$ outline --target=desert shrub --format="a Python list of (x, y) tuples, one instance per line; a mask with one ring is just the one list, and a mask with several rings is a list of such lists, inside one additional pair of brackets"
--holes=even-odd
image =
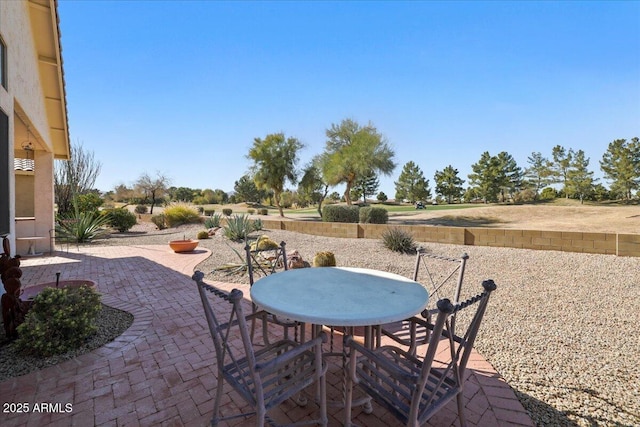
[(259, 210), (259, 214), (262, 215), (268, 215), (268, 209), (266, 208), (260, 208)]
[(94, 193), (85, 193), (77, 196), (74, 201), (74, 205), (77, 207), (80, 212), (98, 212), (100, 206), (102, 206), (104, 201), (100, 196)]
[(415, 251), (416, 245), (413, 237), (411, 233), (395, 227), (387, 229), (382, 235), (382, 241), (385, 247), (396, 252), (407, 253), (411, 253)]
[(137, 214), (146, 214), (148, 210), (148, 207), (145, 205), (140, 204), (135, 207), (134, 212)]
[(151, 218), (151, 222), (153, 222), (157, 227), (160, 230), (167, 228), (165, 215), (163, 214), (156, 214), (158, 215), (153, 215)]
[(213, 215), (215, 213), (215, 209), (204, 209), (203, 213), (205, 214), (203, 215), (209, 216)]
[(106, 227), (109, 222), (109, 216), (93, 212), (81, 212), (76, 208), (73, 212), (68, 215), (60, 216), (57, 220), (55, 227), (56, 238), (62, 241), (76, 243), (81, 243), (90, 241), (99, 238), (104, 237), (111, 233)]
[(227, 219), (226, 224), (223, 228), (224, 235), (229, 239), (235, 241), (239, 241), (244, 240), (251, 231), (253, 231), (253, 222), (245, 215), (239, 215), (237, 214), (232, 216)]
[(259, 231), (263, 229), (263, 224), (261, 219), (257, 219), (253, 220), (253, 230), (255, 231)]
[(206, 218), (204, 222), (204, 226), (207, 228), (213, 228), (220, 227), (221, 218), (221, 214), (212, 214), (212, 215)]
[(335, 256), (333, 252), (325, 251), (316, 253), (313, 259), (313, 267), (336, 267), (336, 261)]
[(196, 211), (197, 209), (197, 211), (201, 216), (204, 212), (204, 207), (200, 206), (197, 206)]
[(209, 238), (209, 234), (207, 230), (202, 230), (197, 233), (197, 239), (207, 239)]
[(388, 222), (388, 213), (386, 209), (378, 207), (363, 207), (359, 209), (359, 223), (385, 224)]
[(542, 191), (540, 195), (540, 199), (543, 200), (552, 200), (559, 196), (557, 192), (554, 188), (550, 187), (545, 187)]
[(228, 208), (225, 208), (222, 210), (223, 214), (224, 215), (228, 217), (232, 215), (232, 209)]
[(323, 212), (322, 218), (323, 222), (331, 222), (354, 223), (358, 223), (359, 219), (359, 206), (337, 205), (325, 205), (322, 210)]
[(255, 213), (255, 209), (251, 208), (249, 208), (248, 207), (247, 212), (249, 215), (253, 215)]
[(137, 219), (135, 215), (124, 208), (117, 208), (112, 210), (108, 211), (109, 223), (108, 221), (109, 226), (116, 229), (120, 232), (125, 232), (132, 228), (137, 222)]
[(513, 197), (513, 202), (516, 203), (527, 203), (532, 202), (535, 200), (535, 196), (536, 196), (535, 190), (531, 189), (524, 189), (519, 192), (515, 193)]
[(64, 353), (80, 347), (89, 336), (95, 332), (95, 319), (101, 308), (100, 295), (92, 289), (86, 286), (82, 286), (78, 288), (46, 288), (36, 296), (33, 306), (27, 314), (24, 322), (18, 328), (19, 337), (16, 342), (16, 346), (23, 351), (38, 356), (47, 356)]
[(192, 223), (196, 223), (200, 222), (200, 217), (196, 209), (191, 206), (183, 204), (174, 204), (164, 209), (165, 221), (169, 227), (174, 227), (179, 225)]

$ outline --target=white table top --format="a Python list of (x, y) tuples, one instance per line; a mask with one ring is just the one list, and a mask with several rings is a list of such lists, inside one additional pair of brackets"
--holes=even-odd
[(337, 267), (318, 267), (312, 268), (293, 269), (264, 277), (256, 281), (251, 289), (251, 298), (259, 307), (273, 314), (297, 321), (330, 326), (366, 326), (382, 324), (403, 320), (420, 312), (427, 306), (429, 296), (425, 288), (417, 282), (395, 274), (370, 269)]

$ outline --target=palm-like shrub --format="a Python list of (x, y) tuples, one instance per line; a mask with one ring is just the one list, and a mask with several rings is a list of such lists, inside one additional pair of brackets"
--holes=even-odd
[(108, 226), (110, 219), (108, 215), (103, 215), (93, 212), (81, 212), (76, 208), (73, 213), (59, 217), (56, 223), (55, 229), (56, 233), (56, 238), (60, 241), (75, 243), (81, 243), (90, 241), (107, 236), (110, 232), (106, 227)]
[(224, 227), (223, 225), (224, 234), (227, 238), (234, 241), (238, 241), (245, 240), (249, 233), (253, 231), (253, 221), (251, 221), (247, 215), (241, 214), (240, 215), (236, 214), (228, 218)]
[(263, 228), (263, 224), (261, 219), (257, 219), (253, 220), (253, 230), (258, 231), (262, 230)]
[(213, 214), (211, 215), (205, 219), (204, 224), (205, 228), (213, 228), (220, 227), (221, 218), (221, 214)]
[(399, 228), (390, 228), (382, 234), (382, 241), (385, 247), (396, 252), (407, 253), (411, 253), (415, 252), (416, 245), (412, 234)]
[(200, 216), (197, 210), (193, 207), (188, 205), (182, 204), (174, 204), (165, 208), (164, 211), (165, 221), (169, 227), (175, 227), (179, 225), (192, 223), (196, 223), (200, 222)]

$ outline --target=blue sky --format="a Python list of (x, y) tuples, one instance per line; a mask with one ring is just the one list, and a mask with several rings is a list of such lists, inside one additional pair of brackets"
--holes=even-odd
[(175, 186), (232, 190), (234, 184), (252, 165), (246, 156), (254, 138), (277, 132), (296, 137), (306, 146), (300, 153), (300, 167), (325, 149), (325, 129), (349, 117), (363, 124), (372, 122), (395, 150), (396, 169), (390, 177), (381, 177), (381, 189), (391, 198), (395, 195), (394, 183), (406, 162), (414, 160), (434, 188), (433, 173), (452, 164), (465, 180), (482, 153), (508, 151), (524, 169), (529, 155), (535, 150), (550, 158), (553, 145), (584, 150), (597, 177), (602, 177), (598, 162), (612, 140), (640, 136), (640, 2), (547, 2), (225, 2), (203, 1), (59, 1), (59, 8), (71, 143), (81, 143), (103, 163), (96, 186), (105, 192), (120, 184), (132, 185), (143, 172), (166, 174)]

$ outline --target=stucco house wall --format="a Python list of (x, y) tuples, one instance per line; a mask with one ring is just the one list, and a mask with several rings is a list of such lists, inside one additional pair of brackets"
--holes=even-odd
[[(56, 0), (20, 0), (16, 1), (0, 1), (0, 37), (5, 46), (5, 56), (6, 88), (0, 86), (0, 110), (9, 117), (8, 142), (0, 146), (3, 156), (9, 163), (9, 174), (0, 178), (9, 184), (9, 198), (0, 202), (0, 215), (9, 215), (9, 238), (13, 254), (26, 255), (30, 243), (24, 237), (44, 237), (33, 241), (37, 252), (48, 252), (50, 230), (54, 229), (54, 196), (53, 181), (54, 159), (68, 159), (69, 143), (63, 73)], [(34, 161), (33, 170), (15, 170), (14, 160), (28, 157)], [(33, 146), (33, 151), (25, 151), (23, 147), (27, 141)]]

